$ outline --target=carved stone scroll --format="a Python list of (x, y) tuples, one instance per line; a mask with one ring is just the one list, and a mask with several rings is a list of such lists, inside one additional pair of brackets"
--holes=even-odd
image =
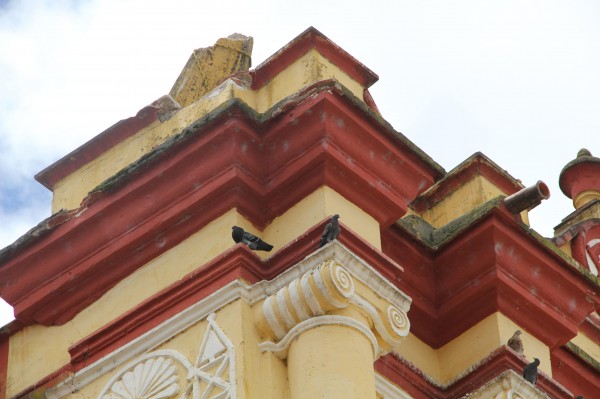
[[(333, 324), (344, 325), (364, 333), (372, 344), (375, 358), (388, 352), (390, 348), (396, 347), (409, 332), (410, 324), (405, 311), (383, 298), (373, 299), (378, 293), (358, 293), (354, 276), (335, 259), (324, 262), (314, 269), (308, 271), (265, 299), (259, 312), (257, 326), (260, 332), (268, 338), (261, 346), (263, 351), (271, 351), (280, 357), (285, 357), (288, 343), (292, 341), (293, 337), (308, 329), (317, 327), (322, 324)], [(347, 316), (352, 313), (367, 316), (367, 323)], [(370, 278), (374, 284), (379, 275), (373, 275)], [(370, 289), (361, 283), (361, 290)]]

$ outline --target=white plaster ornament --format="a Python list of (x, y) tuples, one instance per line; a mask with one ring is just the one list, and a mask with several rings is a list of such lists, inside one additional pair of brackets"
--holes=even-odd
[[(208, 326), (203, 338), (196, 361), (194, 365), (179, 352), (171, 350), (160, 350), (148, 353), (128, 364), (108, 382), (97, 399), (163, 399), (174, 398), (180, 391), (180, 384), (185, 381), (185, 387), (179, 399), (236, 399), (235, 370), (235, 358), (234, 347), (227, 337), (215, 322), (215, 314), (211, 313), (207, 318)], [(180, 364), (185, 373), (179, 370), (175, 363)]]

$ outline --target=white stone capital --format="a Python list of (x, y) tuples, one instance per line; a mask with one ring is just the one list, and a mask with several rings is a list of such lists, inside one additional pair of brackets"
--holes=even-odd
[[(302, 332), (323, 325), (339, 324), (363, 332), (372, 344), (375, 359), (396, 347), (409, 332), (410, 324), (406, 313), (410, 304), (410, 299), (376, 271), (336, 242), (333, 257), (322, 261), (312, 269), (293, 279), (285, 286), (266, 298), (257, 309), (257, 327), (266, 340), (261, 345), (262, 351), (272, 351), (279, 357), (285, 358), (289, 343)], [(338, 260), (336, 250), (343, 253), (344, 263)], [(348, 317), (351, 313), (362, 317)]]

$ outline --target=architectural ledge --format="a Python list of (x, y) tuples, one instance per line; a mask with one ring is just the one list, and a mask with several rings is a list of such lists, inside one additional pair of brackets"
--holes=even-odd
[[(411, 319), (415, 326), (411, 332), (434, 348), (439, 348), (493, 312), (499, 311), (525, 328), (552, 349), (563, 345), (577, 334), (578, 327), (600, 304), (598, 278), (563, 253), (548, 240), (523, 224), (503, 204), (502, 197), (498, 197), (442, 228), (435, 230), (414, 216), (405, 218), (395, 225), (401, 228), (389, 229), (382, 234), (382, 247), (384, 253), (411, 270), (424, 270), (423, 274), (406, 273), (399, 286), (408, 296), (425, 298), (412, 304)], [(409, 247), (416, 241), (423, 247), (417, 252)], [(471, 255), (465, 260), (466, 250)]]
[(470, 399), (488, 398), (503, 399), (549, 399), (549, 396), (524, 379), (513, 370), (508, 370), (501, 374), (476, 391), (466, 396)]
[[(480, 398), (507, 399), (511, 397), (505, 395), (513, 388), (513, 396), (525, 392), (532, 392), (540, 396), (514, 396), (514, 398), (538, 398), (573, 399), (573, 393), (558, 380), (553, 378), (541, 371), (538, 376), (537, 385), (534, 387), (520, 377), (520, 373), (528, 362), (525, 358), (519, 356), (507, 346), (502, 346), (493, 351), (485, 358), (472, 365), (462, 373), (451, 380), (443, 383), (434, 379), (403, 357), (393, 353), (379, 359), (375, 364), (377, 372), (389, 379), (394, 385), (402, 387), (412, 398), (443, 399), (467, 399)], [(502, 376), (509, 373), (513, 374), (503, 380)], [(585, 395), (586, 391), (577, 390)]]
[(377, 271), (346, 249), (343, 245), (336, 241), (314, 253), (269, 283), (266, 288), (281, 287), (281, 280), (286, 282), (284, 286), (267, 297), (262, 303), (255, 307), (257, 328), (265, 340), (261, 345), (261, 350), (273, 352), (280, 358), (286, 358), (289, 346), (296, 337), (305, 331), (325, 325), (342, 325), (363, 333), (371, 343), (374, 359), (386, 354), (399, 345), (409, 331), (410, 325), (407, 314), (412, 300), (393, 285)]
[(508, 195), (514, 194), (524, 188), (520, 181), (513, 177), (489, 158), (480, 152), (476, 152), (460, 164), (450, 171), (433, 185), (421, 194), (411, 203), (411, 207), (419, 214), (436, 206), (453, 193), (465, 185), (465, 183), (477, 176), (483, 176), (501, 191)]
[(577, 345), (572, 342), (565, 343), (565, 348), (570, 352), (576, 357), (580, 359), (592, 369), (599, 373), (600, 373), (600, 362), (596, 359), (595, 359), (593, 355), (588, 353), (583, 349)]

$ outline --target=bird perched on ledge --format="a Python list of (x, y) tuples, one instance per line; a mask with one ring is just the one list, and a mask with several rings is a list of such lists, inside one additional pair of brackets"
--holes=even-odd
[(246, 232), (240, 227), (236, 226), (232, 226), (232, 236), (233, 240), (237, 243), (242, 243), (249, 247), (250, 249), (255, 250), (267, 251), (268, 252), (272, 250), (273, 246), (265, 242), (258, 237), (250, 233)]
[(523, 378), (531, 383), (531, 384), (536, 385), (538, 377), (538, 367), (540, 363), (540, 360), (536, 358), (535, 357), (533, 362), (526, 365), (523, 370)]
[(321, 237), (319, 248), (323, 247), (323, 246), (337, 238), (341, 230), (339, 225), (338, 220), (340, 216), (336, 214), (331, 217), (330, 222), (326, 226)]
[(524, 349), (523, 343), (520, 337), (520, 335), (523, 333), (519, 330), (518, 329), (508, 341), (507, 344), (508, 348), (509, 347), (519, 354), (519, 355), (523, 355)]

